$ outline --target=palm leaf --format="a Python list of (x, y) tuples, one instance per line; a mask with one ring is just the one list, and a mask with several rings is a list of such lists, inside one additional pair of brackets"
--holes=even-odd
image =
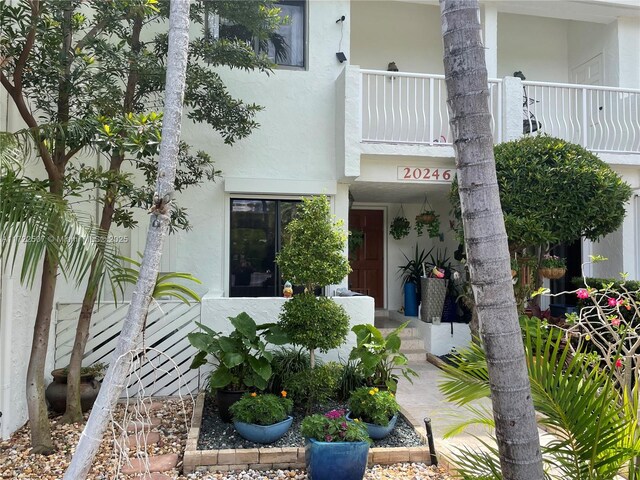
[[(100, 254), (99, 263), (107, 269), (117, 269), (119, 265), (115, 249), (111, 246), (99, 247), (100, 243), (96, 241), (100, 233), (90, 220), (76, 213), (61, 199), (49, 193), (46, 189), (46, 182), (30, 179), (22, 175), (22, 165), (24, 161), (24, 153), (15, 136), (3, 132), (0, 136), (0, 196), (2, 200), (0, 207), (0, 269), (14, 272), (20, 258), (20, 282), (32, 287), (45, 252), (51, 261), (59, 264), (60, 270), (66, 279), (74, 279), (76, 284), (80, 284), (86, 276), (95, 257)], [(122, 287), (116, 282), (111, 283), (113, 290)], [(103, 282), (103, 276), (96, 281)]]

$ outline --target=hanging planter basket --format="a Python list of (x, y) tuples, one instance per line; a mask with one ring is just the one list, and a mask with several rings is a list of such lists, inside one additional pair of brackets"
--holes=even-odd
[(426, 196), (420, 212), (415, 218), (415, 227), (418, 237), (422, 235), (423, 231), (426, 227), (429, 237), (432, 238), (440, 236), (440, 221), (439, 216), (431, 207), (428, 203)]
[(391, 223), (390, 228), (390, 234), (394, 239), (399, 240), (407, 236), (410, 232), (411, 225), (408, 219), (405, 217), (402, 205), (397, 215)]
[(539, 273), (545, 278), (550, 279), (559, 279), (565, 276), (566, 268), (559, 267), (551, 268), (547, 268), (543, 267), (539, 269)]

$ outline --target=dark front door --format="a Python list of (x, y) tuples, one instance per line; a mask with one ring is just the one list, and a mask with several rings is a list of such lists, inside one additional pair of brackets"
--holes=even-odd
[(349, 216), (349, 230), (359, 229), (363, 234), (363, 244), (354, 252), (350, 252), (352, 272), (349, 276), (349, 289), (375, 298), (375, 308), (384, 308), (384, 284), (383, 280), (384, 272), (383, 262), (384, 244), (383, 240), (384, 224), (382, 210), (351, 210)]

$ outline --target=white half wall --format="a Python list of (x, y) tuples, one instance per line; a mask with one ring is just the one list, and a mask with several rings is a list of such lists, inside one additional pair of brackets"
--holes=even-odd
[[(229, 333), (234, 330), (227, 317), (234, 317), (243, 311), (250, 315), (258, 325), (277, 322), (282, 306), (287, 299), (280, 297), (261, 297), (257, 298), (239, 297), (231, 298), (206, 295), (201, 300), (202, 309), (200, 322), (216, 331)], [(350, 319), (350, 328), (358, 324), (374, 324), (374, 301), (373, 297), (360, 296), (356, 297), (332, 297), (335, 302), (344, 307)], [(350, 331), (346, 341), (340, 348), (332, 350), (325, 354), (320, 353), (319, 357), (327, 361), (347, 360), (351, 350), (356, 344), (356, 335)]]

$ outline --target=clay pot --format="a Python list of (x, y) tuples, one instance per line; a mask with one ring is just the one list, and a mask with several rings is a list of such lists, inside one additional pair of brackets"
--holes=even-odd
[(539, 271), (542, 276), (549, 279), (558, 279), (564, 276), (566, 272), (566, 268), (557, 267), (555, 268), (540, 268)]
[[(57, 369), (52, 371), (53, 381), (47, 388), (45, 392), (45, 396), (51, 410), (58, 413), (64, 413), (66, 409), (67, 389), (67, 375), (63, 373), (64, 369)], [(87, 412), (93, 405), (100, 389), (101, 383), (95, 379), (95, 375), (91, 374), (81, 375), (80, 391), (81, 401), (81, 407), (83, 412)]]

